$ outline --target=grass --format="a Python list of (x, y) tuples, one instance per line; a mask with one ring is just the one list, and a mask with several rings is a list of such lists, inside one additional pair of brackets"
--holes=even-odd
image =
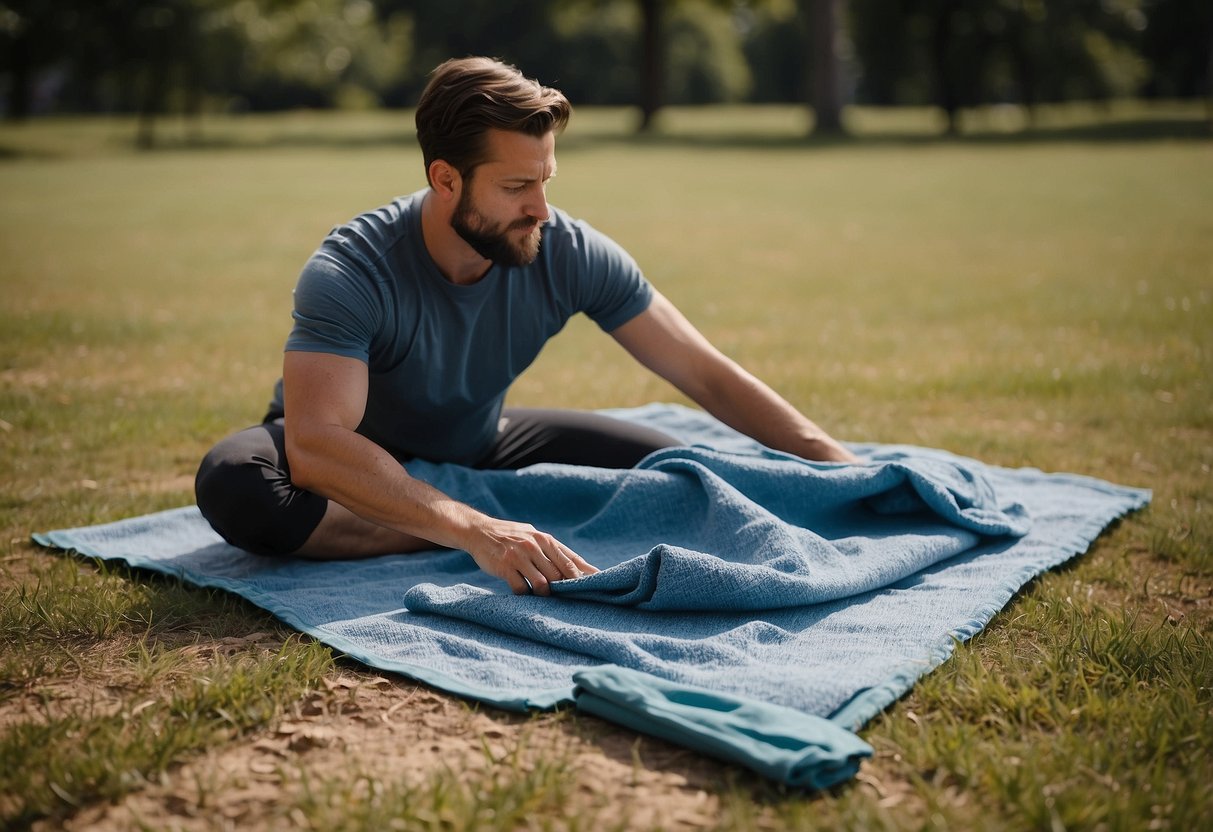
[(129, 685), (123, 706), (117, 713), (91, 702), (64, 710), (50, 707), (33, 719), (16, 724), (0, 741), (0, 757), (11, 763), (25, 761), (3, 772), (5, 820), (19, 826), (36, 818), (56, 818), (90, 802), (113, 800), (139, 788), (188, 753), (213, 744), (228, 742), (272, 722), (331, 666), (332, 658), (320, 644), (290, 640), (277, 652), (240, 657), (236, 662), (218, 657), (201, 673), (192, 675), (167, 697), (157, 693), (130, 707), (136, 696), (148, 697), (153, 685), (159, 686), (174, 674), (174, 662), (144, 649), (131, 663), (154, 672), (150, 682)]
[[(499, 755), (486, 748), (483, 755), (484, 767), (473, 772), (442, 765), (421, 783), (385, 782), (376, 772), (368, 770), (338, 782), (326, 781), (307, 782), (295, 807), (316, 828), (331, 830), (401, 829), (408, 830), (513, 830), (525, 827), (533, 817), (560, 816), (574, 791), (574, 773), (567, 759), (559, 753), (527, 764), (522, 763), (523, 749), (516, 745)], [(578, 830), (609, 830), (621, 826), (596, 813), (571, 820), (567, 828)]]
[[(509, 750), (491, 749), (473, 775), (440, 766), (419, 781), (400, 778), (355, 754), (346, 772), (280, 789), (266, 818), (313, 828), (626, 828), (674, 823), (637, 810), (702, 788), (711, 807), (701, 824), (727, 830), (820, 828), (1197, 829), (1213, 813), (1210, 476), (1213, 461), (1213, 162), (1202, 110), (1175, 106), (1097, 112), (1075, 108), (1047, 111), (1033, 134), (1003, 110), (969, 114), (961, 140), (939, 140), (931, 113), (856, 112), (857, 141), (803, 143), (803, 115), (781, 108), (670, 111), (658, 136), (632, 140), (623, 111), (579, 112), (562, 145), (551, 200), (622, 241), (658, 285), (716, 342), (841, 438), (938, 446), (998, 464), (1073, 471), (1155, 489), (1154, 505), (1108, 531), (1083, 558), (1034, 582), (990, 626), (863, 732), (878, 751), (857, 782), (818, 796), (790, 793), (720, 765), (640, 794), (639, 778), (619, 785), (631, 802), (616, 809), (568, 784), (594, 779), (575, 749), (607, 747), (628, 735), (567, 715), (543, 717)], [(0, 822), (14, 828), (70, 821), (141, 794), (212, 755), (255, 743), (345, 669), (324, 647), (295, 639), (267, 615), (223, 594), (38, 551), (29, 533), (111, 520), (188, 503), (195, 463), (215, 439), (258, 418), (277, 374), (297, 269), (331, 225), (423, 184), (405, 114), (211, 119), (192, 140), (179, 125), (164, 125), (162, 152), (134, 153), (129, 122), (59, 119), (0, 129), (0, 797)], [(574, 321), (511, 392), (514, 403), (598, 408), (680, 398), (586, 324)], [(634, 779), (651, 765), (653, 745), (632, 745)]]

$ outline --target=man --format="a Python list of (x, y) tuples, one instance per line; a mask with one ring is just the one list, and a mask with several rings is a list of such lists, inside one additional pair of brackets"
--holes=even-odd
[(231, 544), (263, 554), (334, 560), (447, 546), (467, 551), (482, 569), (507, 581), (514, 593), (549, 594), (549, 583), (598, 571), (561, 542), (532, 526), (480, 513), (410, 476), (400, 462), (416, 457), (486, 468), (515, 468), (546, 461), (628, 468), (652, 451), (678, 443), (668, 436), (589, 412), (501, 409), (507, 387), (573, 314), (584, 311), (640, 362), (723, 421), (766, 445), (814, 460), (853, 461), (850, 453), (765, 385), (715, 349), (641, 274), (633, 260), (611, 240), (546, 204), (545, 187), (556, 172), (555, 140), (572, 111), (563, 94), (525, 78), (516, 69), (482, 57), (447, 61), (435, 70), (417, 108), (416, 121), (429, 187), (334, 229), (304, 268), (295, 293), (294, 327), (286, 344), (282, 381), (265, 422), (222, 441), (206, 456), (198, 472), (195, 494), (204, 516)]

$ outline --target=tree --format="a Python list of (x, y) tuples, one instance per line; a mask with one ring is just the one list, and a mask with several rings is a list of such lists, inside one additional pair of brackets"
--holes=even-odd
[(639, 131), (651, 130), (657, 112), (670, 99), (683, 103), (706, 103), (741, 99), (750, 92), (750, 75), (737, 31), (731, 16), (738, 4), (727, 0), (638, 0), (641, 24), (640, 41), (640, 87), (637, 92), (637, 102), (641, 112)]
[(811, 57), (811, 95), (810, 104), (815, 115), (815, 132), (825, 135), (841, 135), (844, 131), (841, 116), (842, 106), (838, 49), (840, 0), (808, 0), (809, 53)]
[(651, 130), (656, 115), (663, 103), (664, 76), (663, 71), (663, 29), (664, 5), (662, 0), (639, 0), (642, 24), (641, 33), (641, 64), (639, 98), (641, 117), (638, 128), (642, 133)]
[[(1147, 0), (887, 0), (852, 0), (851, 26), (861, 71), (859, 96), (883, 104), (933, 102), (944, 112), (950, 132), (959, 132), (961, 109), (989, 102), (1019, 102), (1030, 114), (1039, 102), (1103, 98), (1137, 93), (1146, 75), (1136, 44), (1146, 23)], [(1183, 0), (1156, 0), (1160, 5)], [(1176, 40), (1167, 36), (1168, 48)]]
[(103, 23), (97, 16), (95, 5), (83, 0), (1, 0), (0, 8), (0, 67), (9, 77), (9, 94), (7, 117), (13, 120), (22, 120), (32, 115), (34, 107), (34, 89), (38, 74), (50, 68), (71, 63), (73, 55), (81, 46), (76, 37)]
[(154, 145), (156, 120), (166, 112), (199, 113), (205, 106), (256, 110), (384, 104), (404, 107), (415, 102), (431, 68), (446, 57), (492, 54), (563, 90), (578, 104), (635, 104), (646, 130), (665, 104), (746, 100), (803, 102), (814, 110), (819, 132), (842, 130), (842, 109), (849, 97), (878, 104), (937, 104), (955, 133), (962, 109), (988, 102), (1020, 102), (1031, 112), (1038, 102), (1133, 95), (1188, 98), (1213, 94), (1213, 5), (1206, 0), (807, 0), (532, 0), (520, 4), (491, 0), (5, 0), (0, 2), (0, 106), (15, 120), (45, 109), (138, 113), (140, 143)]
[(843, 134), (842, 111), (844, 103), (840, 54), (847, 8), (840, 0), (769, 0), (752, 4), (751, 15), (746, 22), (747, 38), (746, 53), (756, 75), (755, 96), (759, 101), (794, 101), (804, 104), (814, 115), (814, 132), (824, 135)]
[(138, 109), (139, 118), (136, 145), (147, 150), (155, 145), (155, 118), (167, 111), (168, 97), (174, 86), (185, 92), (184, 100), (191, 102), (192, 114), (197, 114), (198, 100), (198, 85), (202, 79), (199, 61), (199, 7), (188, 0), (159, 0), (138, 4), (132, 19), (128, 19), (130, 43), (125, 55), (139, 81), (140, 89)]
[(1141, 54), (1149, 63), (1149, 73), (1142, 91), (1150, 97), (1187, 97), (1208, 96), (1213, 104), (1213, 5), (1205, 0), (1144, 0), (1139, 21)]

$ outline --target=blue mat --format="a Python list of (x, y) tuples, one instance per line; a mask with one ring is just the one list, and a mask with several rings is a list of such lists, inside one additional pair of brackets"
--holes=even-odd
[(34, 535), (39, 543), (166, 573), (195, 584), (231, 590), (357, 660), (507, 709), (548, 708), (571, 701), (591, 713), (744, 765), (793, 786), (825, 787), (849, 778), (872, 749), (852, 733), (949, 656), (955, 641), (973, 636), (1034, 576), (1084, 551), (1113, 519), (1149, 503), (1150, 492), (1074, 475), (997, 468), (935, 450), (902, 446), (852, 445), (864, 465), (812, 463), (762, 448), (698, 411), (667, 404), (608, 413), (664, 430), (690, 446), (657, 452), (627, 472), (546, 464), (518, 471), (481, 471), (415, 461), (410, 473), (489, 513), (527, 521), (554, 534), (604, 571), (554, 586), (554, 598), (513, 597), (504, 582), (482, 573), (464, 552), (438, 551), (335, 564), (265, 559), (229, 547), (191, 506), (105, 525)]

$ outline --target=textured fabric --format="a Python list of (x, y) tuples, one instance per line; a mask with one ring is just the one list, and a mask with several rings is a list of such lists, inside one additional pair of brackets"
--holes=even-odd
[[(651, 677), (651, 694), (612, 699), (604, 711), (636, 729), (654, 731), (655, 707), (673, 686), (734, 700), (741, 720), (754, 713), (753, 730), (722, 729), (706, 711), (703, 748), (743, 734), (751, 740), (731, 746), (735, 758), (769, 775), (785, 764), (789, 742), (771, 734), (768, 707), (790, 709), (854, 731), (949, 655), (956, 640), (972, 637), (1030, 578), (1080, 553), (1114, 519), (1149, 502), (1149, 492), (1073, 475), (997, 468), (940, 451), (902, 446), (852, 445), (864, 465), (812, 463), (762, 449), (701, 413), (670, 405), (612, 412), (700, 446), (657, 451), (633, 471), (539, 465), (517, 471), (478, 471), (451, 465), (409, 463), (410, 472), (487, 511), (528, 521), (554, 533), (604, 572), (555, 585), (556, 598), (514, 597), (504, 582), (481, 573), (464, 552), (437, 552), (323, 564), (248, 556), (222, 542), (191, 507), (102, 526), (37, 535), (40, 542), (181, 576), (196, 584), (229, 588), (360, 661), (506, 708), (548, 707), (574, 699), (574, 674), (617, 666), (639, 672), (628, 684), (633, 692)], [(835, 748), (830, 738), (804, 727), (803, 748)], [(822, 771), (838, 769), (840, 757), (825, 753)], [(693, 695), (677, 697), (690, 708)]]
[[(278, 418), (233, 434), (217, 443), (202, 461), (195, 478), (195, 500), (204, 517), (228, 543), (254, 553), (269, 556), (288, 555), (298, 550), (318, 527), (327, 510), (329, 499), (293, 485), (287, 458), (283, 418)], [(677, 440), (654, 429), (588, 411), (518, 408), (504, 408), (500, 432), (488, 458), (478, 461), (477, 468), (518, 468), (539, 462), (559, 461), (572, 464), (616, 468), (630, 468), (654, 450), (678, 444)]]
[[(400, 458), (422, 457), (471, 465), (488, 453), (495, 437), (501, 405), (510, 383), (531, 364), (545, 343), (576, 313), (584, 312), (607, 332), (645, 310), (653, 294), (634, 260), (610, 239), (555, 208), (543, 228), (539, 257), (524, 268), (494, 265), (477, 283), (456, 286), (441, 275), (422, 242), (421, 207), (426, 191), (419, 191), (334, 229), (305, 265), (294, 293), (294, 324), (285, 349), (342, 355), (367, 362), (369, 375), (368, 401), (360, 432)], [(281, 410), (280, 400), (270, 410)]]

